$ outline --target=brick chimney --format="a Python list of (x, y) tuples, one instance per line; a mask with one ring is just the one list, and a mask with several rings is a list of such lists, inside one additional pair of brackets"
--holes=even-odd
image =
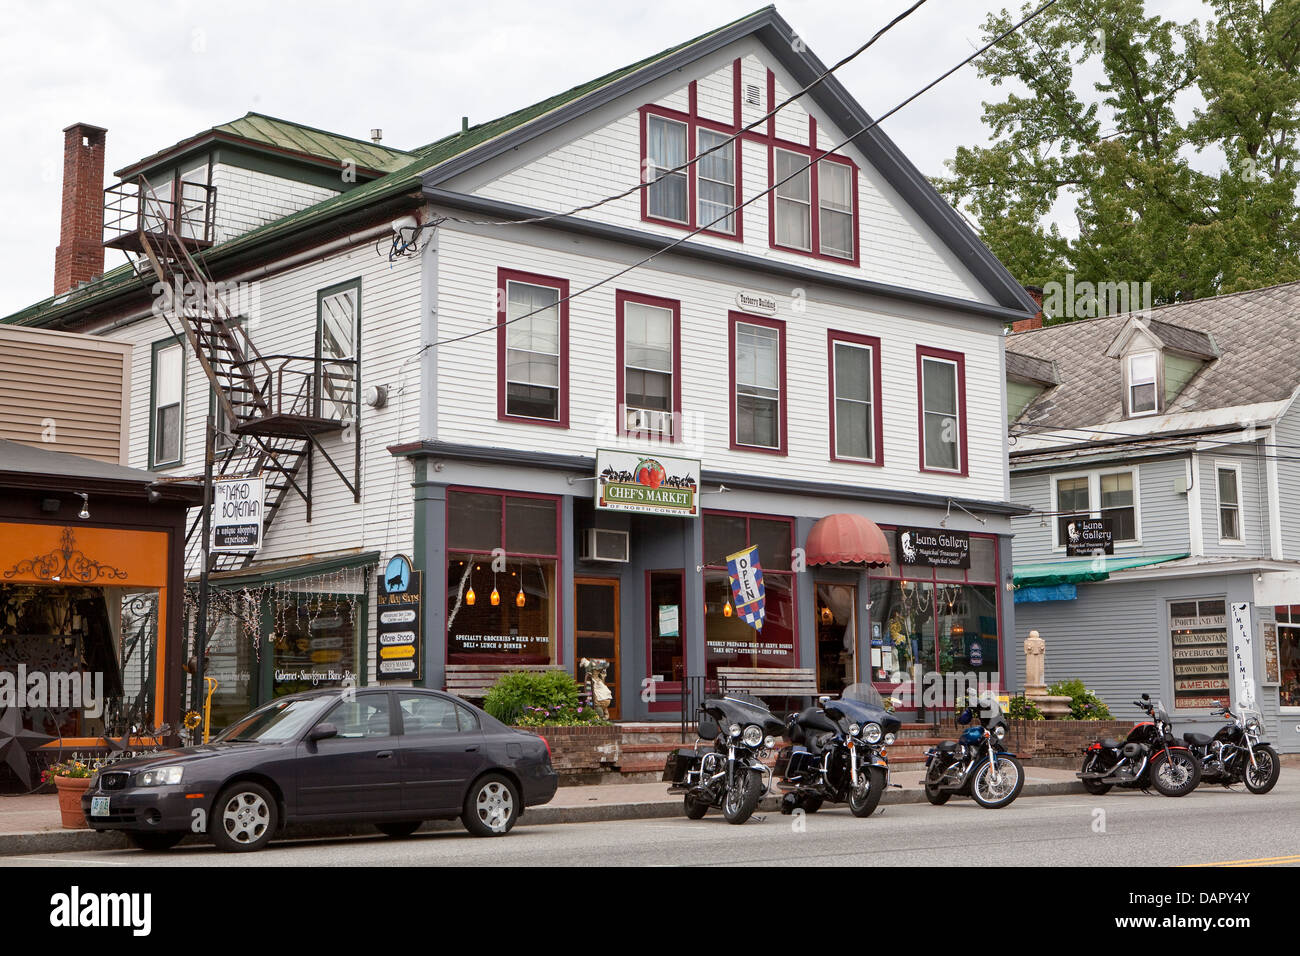
[(1012, 332), (1015, 333), (1043, 328), (1044, 318), (1042, 310), (1043, 298), (1043, 289), (1036, 286), (1025, 286), (1026, 291), (1039, 308), (1034, 318), (1015, 321), (1012, 325)]
[(60, 295), (104, 273), (103, 220), (103, 201), (106, 129), (87, 124), (77, 123), (65, 128), (63, 184), (60, 241), (56, 249), (54, 293)]

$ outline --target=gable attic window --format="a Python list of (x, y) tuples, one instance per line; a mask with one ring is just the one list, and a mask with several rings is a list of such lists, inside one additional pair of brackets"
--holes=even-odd
[(687, 159), (688, 125), (659, 115), (646, 114), (646, 147), (644, 165), (646, 180), (652, 184), (645, 191), (647, 198), (647, 215), (684, 224), (689, 222), (688, 195), (688, 179), (685, 172), (666, 172), (684, 164)]
[(1128, 356), (1126, 361), (1128, 384), (1128, 413), (1130, 417), (1153, 414), (1159, 411), (1157, 384), (1159, 363), (1157, 352), (1145, 352)]

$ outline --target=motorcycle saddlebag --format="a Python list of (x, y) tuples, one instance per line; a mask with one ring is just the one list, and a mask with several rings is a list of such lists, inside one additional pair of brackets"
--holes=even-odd
[(669, 753), (666, 760), (662, 781), (673, 784), (678, 784), (682, 783), (688, 771), (698, 769), (703, 754), (692, 749), (682, 748)]

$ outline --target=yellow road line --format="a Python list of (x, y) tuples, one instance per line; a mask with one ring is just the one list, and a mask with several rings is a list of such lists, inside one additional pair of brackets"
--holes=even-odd
[(1300, 862), (1300, 854), (1266, 858), (1260, 858), (1192, 864), (1186, 864), (1185, 867), (1215, 867), (1238, 866), (1267, 866), (1293, 862)]

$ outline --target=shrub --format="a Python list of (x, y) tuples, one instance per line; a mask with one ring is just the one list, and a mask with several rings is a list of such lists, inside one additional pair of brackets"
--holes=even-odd
[(1022, 695), (1009, 697), (1006, 713), (1009, 719), (1032, 720), (1045, 720), (1044, 716), (1036, 704)]
[(1081, 680), (1058, 681), (1048, 688), (1048, 696), (1067, 696), (1071, 698), (1070, 713), (1073, 720), (1109, 720), (1113, 718), (1106, 704), (1083, 684)]
[(517, 671), (506, 674), (490, 689), (484, 700), (484, 710), (504, 723), (525, 726), (568, 725), (606, 722), (589, 702), (582, 686), (567, 672), (555, 670), (541, 672)]

